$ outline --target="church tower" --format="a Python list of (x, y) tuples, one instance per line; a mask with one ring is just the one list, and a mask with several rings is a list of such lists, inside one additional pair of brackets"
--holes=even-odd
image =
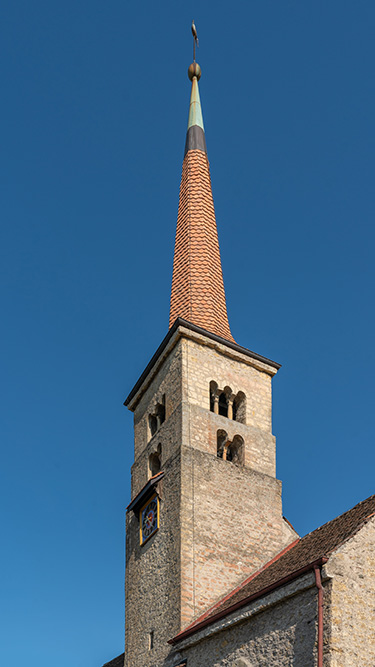
[(275, 478), (275, 439), (272, 433), (271, 382), (280, 365), (236, 344), (229, 327), (198, 82), (202, 73), (195, 59), (188, 72), (191, 83), (191, 96), (180, 192), (173, 270), (169, 331), (124, 403), (134, 414), (135, 441), (130, 504), (127, 509), (126, 544), (126, 630), (125, 667), (149, 667), (174, 664), (168, 641), (294, 540), (297, 535), (282, 517), (281, 482)]

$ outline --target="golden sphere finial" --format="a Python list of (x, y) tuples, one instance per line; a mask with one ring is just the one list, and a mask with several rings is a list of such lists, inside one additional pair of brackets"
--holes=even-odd
[(188, 76), (191, 81), (194, 77), (195, 76), (197, 78), (198, 82), (201, 76), (201, 69), (199, 65), (199, 64), (194, 61), (189, 67), (188, 70)]

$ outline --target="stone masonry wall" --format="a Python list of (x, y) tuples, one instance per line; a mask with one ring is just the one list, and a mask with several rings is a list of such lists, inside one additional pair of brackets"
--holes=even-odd
[[(182, 351), (180, 345), (176, 345), (163, 362), (157, 374), (156, 374), (139, 401), (134, 412), (134, 457), (136, 461), (151, 439), (148, 426), (148, 416), (153, 410), (156, 403), (160, 401), (165, 394), (166, 422), (181, 403), (182, 399)], [(132, 497), (138, 492), (140, 487), (136, 484), (134, 489), (132, 489)], [(147, 474), (145, 479), (139, 480), (139, 484), (143, 485), (147, 479)], [(169, 458), (170, 452), (165, 453), (165, 458)], [(157, 432), (153, 438), (157, 438), (159, 432)], [(135, 479), (131, 481), (135, 484)], [(176, 442), (174, 446), (178, 446)]]
[(275, 437), (265, 430), (230, 420), (223, 416), (214, 414), (207, 409), (190, 403), (189, 419), (190, 423), (189, 434), (191, 446), (216, 457), (217, 453), (217, 434), (220, 429), (226, 432), (230, 441), (237, 435), (242, 436), (244, 443), (244, 467), (275, 477)]
[(374, 667), (375, 663), (375, 518), (372, 518), (355, 536), (337, 550), (330, 558), (324, 569), (325, 576), (332, 577), (331, 586), (330, 625), (327, 629), (329, 638), (329, 646), (325, 653), (325, 665), (332, 667)]
[[(183, 392), (182, 432), (181, 487), (181, 626), (185, 626), (295, 539), (296, 535), (282, 518), (281, 483), (275, 477), (275, 441), (271, 429), (271, 376), (239, 360), (228, 357), (221, 351), (186, 338), (182, 342)], [(229, 385), (234, 393), (241, 390), (246, 396), (246, 425), (210, 412), (209, 388), (212, 379), (222, 388)], [(217, 433), (219, 429), (226, 430), (230, 439), (239, 434), (244, 438), (245, 458), (244, 466), (217, 458)]]
[[(160, 528), (144, 545), (140, 545), (138, 513), (129, 512), (127, 516), (126, 539), (125, 616), (125, 667), (150, 667), (161, 664), (170, 650), (167, 641), (173, 633), (178, 632), (180, 628), (180, 488), (181, 453), (180, 448), (182, 424), (181, 387), (181, 351), (177, 345), (162, 365), (158, 373), (138, 404), (134, 415), (135, 429), (135, 461), (132, 467), (132, 499), (136, 496), (146, 483), (149, 476), (148, 457), (161, 444), (161, 466), (166, 475), (157, 488), (160, 499)], [(166, 401), (166, 420), (151, 439), (148, 428), (148, 415), (164, 393)], [(150, 635), (153, 631), (153, 647), (150, 651)]]
[[(186, 658), (188, 667), (315, 667), (317, 658), (317, 596), (313, 574), (308, 574), (286, 587), (281, 588), (270, 595), (253, 603), (232, 615), (232, 622), (227, 618), (218, 621), (214, 630), (209, 627), (202, 631), (195, 637), (191, 637), (175, 647), (175, 654), (164, 663), (164, 667), (171, 667)], [(289, 596), (285, 597), (286, 593), (285, 589), (289, 589)], [(358, 663), (357, 667), (362, 667), (362, 663)], [(297, 589), (302, 583), (302, 590)]]
[[(158, 488), (160, 495), (160, 530), (143, 546), (139, 545), (139, 518), (130, 512), (127, 517), (126, 576), (126, 640), (125, 667), (151, 667), (162, 665), (171, 650), (167, 641), (201, 613), (295, 539), (296, 535), (282, 518), (281, 497), (281, 484), (275, 477), (275, 444), (271, 424), (271, 378), (275, 370), (208, 339), (194, 334), (193, 338), (183, 336), (173, 344), (157, 368), (150, 372), (134, 401), (135, 459), (132, 469), (132, 499), (138, 494), (149, 478), (148, 458), (161, 445), (161, 466), (166, 475)], [(210, 412), (209, 386), (212, 379), (221, 387), (230, 386), (234, 393), (241, 391), (246, 394), (246, 424), (240, 423)], [(245, 457), (242, 465), (217, 458), (217, 429), (225, 429), (230, 439), (239, 434), (244, 439)], [(148, 417), (165, 395), (166, 420), (151, 438)], [(149, 648), (150, 632), (153, 632), (153, 649)]]
[(222, 390), (228, 385), (236, 395), (240, 390), (246, 394), (246, 424), (272, 433), (272, 395), (271, 378), (275, 371), (269, 367), (262, 372), (242, 355), (229, 355), (226, 346), (211, 346), (201, 337), (202, 341), (196, 340), (183, 339), (182, 343), (187, 352), (184, 356), (184, 370), (186, 374), (186, 380), (183, 384), (183, 397), (191, 404), (209, 409), (209, 384), (213, 379)]
[[(158, 489), (160, 496), (160, 528), (142, 547), (139, 538), (139, 521), (132, 511), (127, 514), (127, 523), (125, 601), (125, 667), (149, 667), (161, 664), (171, 648), (167, 644), (169, 637), (180, 630), (180, 532), (179, 509), (180, 479), (180, 454), (176, 453), (175, 457), (170, 457), (164, 464), (165, 477)], [(153, 649), (150, 651), (150, 635), (153, 631)]]
[[(275, 460), (276, 456), (275, 439), (272, 433), (272, 403), (271, 376), (266, 372), (253, 367), (239, 358), (232, 358), (225, 355), (224, 351), (185, 338), (182, 342), (183, 356), (183, 397), (191, 407), (190, 415), (189, 436), (191, 446), (216, 456), (217, 440), (217, 431), (221, 429), (226, 431), (230, 440), (236, 435), (240, 435), (245, 441), (245, 466), (275, 477)], [(213, 379), (221, 389), (229, 385), (235, 395), (240, 391), (246, 395), (246, 419), (244, 424), (210, 412), (210, 383)]]
[(281, 500), (281, 483), (274, 478), (221, 459), (184, 445), (182, 450), (181, 469), (182, 492), (181, 507), (181, 592), (182, 598), (181, 619), (183, 628), (295, 539), (295, 535), (282, 519)]

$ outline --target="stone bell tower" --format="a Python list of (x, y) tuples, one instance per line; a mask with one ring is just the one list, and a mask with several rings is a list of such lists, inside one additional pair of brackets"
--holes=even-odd
[(135, 455), (132, 470), (132, 500), (127, 509), (126, 568), (126, 630), (125, 667), (175, 666), (169, 640), (295, 539), (295, 534), (282, 517), (281, 484), (275, 477), (275, 443), (271, 421), (271, 380), (280, 365), (236, 344), (229, 328), (198, 83), (202, 72), (195, 60), (188, 71), (192, 87), (180, 192), (172, 283), (169, 331), (124, 403), (134, 413)]

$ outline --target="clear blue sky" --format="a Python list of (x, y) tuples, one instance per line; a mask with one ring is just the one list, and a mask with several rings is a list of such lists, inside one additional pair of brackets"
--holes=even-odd
[(303, 535), (374, 492), (375, 455), (374, 422), (374, 154), (374, 41), (375, 3), (366, 0), (301, 2), (297, 0), (162, 2), (14, 0), (3, 5), (0, 31), (2, 104), (1, 189), (1, 442), (1, 617), (0, 664), (15, 667), (24, 659), (30, 667), (97, 667), (123, 650), (124, 510), (130, 498), (129, 482), (132, 459), (132, 417), (121, 404), (167, 331), (175, 224), (190, 90), (186, 72), (192, 56), (190, 22), (195, 20), (201, 41), (197, 57), (203, 72), (200, 87), (231, 327), (237, 342), (284, 365), (274, 381), (274, 432), (277, 438), (278, 477), (283, 480), (284, 513)]

